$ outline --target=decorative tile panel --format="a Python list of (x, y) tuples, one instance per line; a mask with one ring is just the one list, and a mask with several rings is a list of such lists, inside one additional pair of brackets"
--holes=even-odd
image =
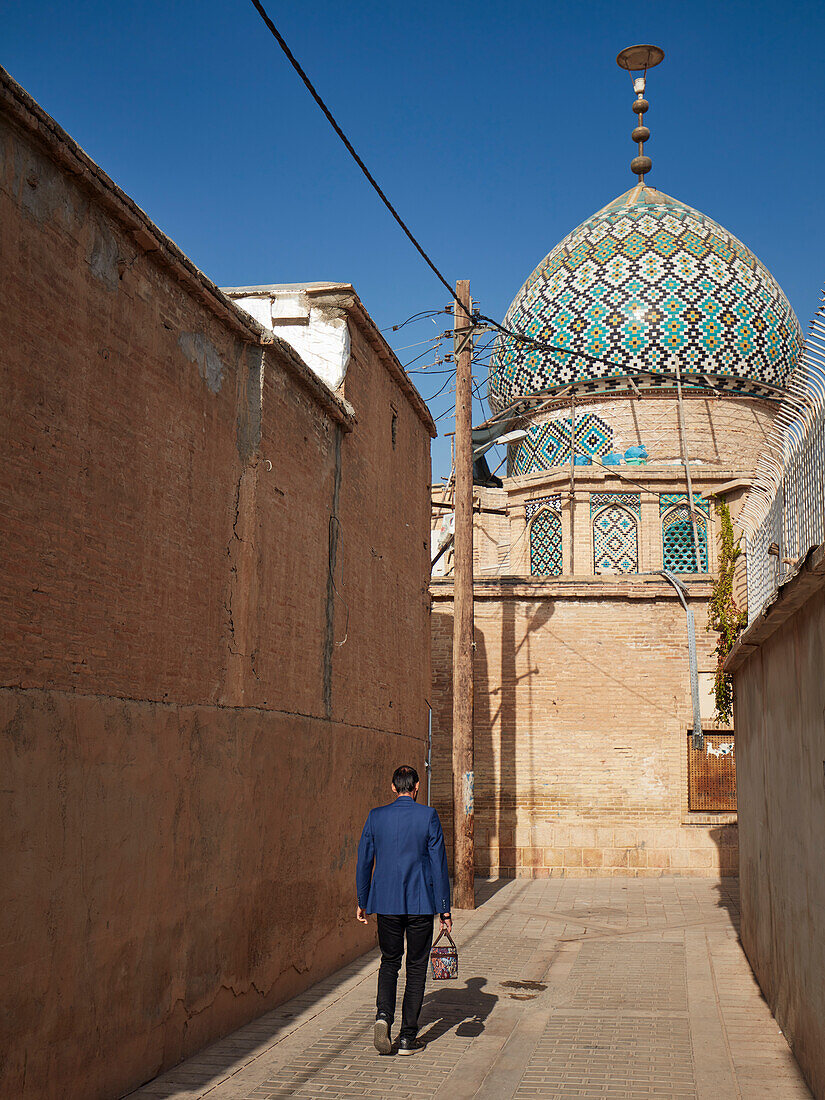
[(591, 513), (593, 529), (594, 569), (630, 573), (638, 572), (638, 517), (641, 512), (640, 493), (597, 493), (591, 495)]
[(639, 516), (641, 512), (641, 493), (607, 492), (605, 493), (592, 493), (590, 499), (592, 517), (601, 507), (621, 505), (627, 508)]
[[(662, 515), (668, 510), (678, 504), (689, 501), (688, 494), (684, 492), (678, 492), (680, 493), (660, 494), (659, 501), (660, 515)], [(710, 502), (694, 494), (694, 506), (709, 516), (710, 512)]]
[(563, 568), (561, 517), (559, 513), (545, 508), (534, 517), (530, 530), (530, 562), (532, 575), (562, 575)]
[[(533, 425), (528, 430), (528, 436), (517, 446), (509, 471), (511, 477), (526, 474), (554, 466), (570, 464), (571, 418), (564, 418)], [(594, 414), (584, 414), (575, 418), (575, 455), (604, 455), (613, 450), (613, 431), (609, 424)]]
[(799, 323), (784, 293), (761, 262), (741, 242), (707, 216), (651, 187), (643, 185), (632, 188), (572, 232), (539, 264), (513, 302), (504, 320), (505, 327), (553, 345), (558, 351), (538, 350), (507, 336), (500, 336), (491, 362), (489, 386), (491, 404), (498, 410), (510, 405), (518, 395), (541, 393), (571, 383), (611, 380), (617, 390), (627, 387), (621, 378), (632, 372), (673, 373), (677, 361), (684, 372), (706, 374), (732, 392), (764, 394), (764, 385), (782, 387), (803, 345)]
[(544, 497), (531, 499), (525, 502), (525, 519), (528, 523), (534, 514), (541, 508), (548, 508), (557, 512), (561, 510), (561, 494), (559, 494)]

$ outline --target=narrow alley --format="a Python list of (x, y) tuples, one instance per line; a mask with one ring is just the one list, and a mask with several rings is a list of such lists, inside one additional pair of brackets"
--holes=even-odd
[(608, 877), (495, 881), (480, 883), (478, 910), (456, 915), (455, 937), (461, 954), (458, 983), (428, 983), (420, 1034), (428, 1049), (413, 1058), (380, 1057), (371, 1045), (378, 954), (375, 950), (132, 1094), (130, 1100), (208, 1098), (215, 1100), (351, 1097), (516, 1100), (586, 1097), (595, 1100), (788, 1100), (811, 1097), (789, 1048), (762, 997), (737, 940), (738, 906), (737, 881), (690, 878), (634, 879)]

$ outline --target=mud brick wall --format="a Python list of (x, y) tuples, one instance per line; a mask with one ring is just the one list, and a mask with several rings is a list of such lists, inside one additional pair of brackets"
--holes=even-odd
[[(475, 825), (477, 870), (480, 874), (520, 877), (603, 874), (636, 875), (688, 874), (705, 876), (737, 874), (737, 832), (735, 814), (690, 814), (687, 804), (687, 735), (692, 722), (684, 609), (660, 578), (624, 578), (610, 580), (475, 582)], [(433, 584), (433, 800), (450, 832), (452, 807), (451, 726), (452, 591), (449, 583)], [(699, 668), (713, 667), (712, 636), (704, 632), (708, 582), (693, 583)]]
[(741, 842), (741, 940), (757, 980), (816, 1097), (825, 1096), (825, 878), (822, 871), (825, 840), (825, 678), (822, 667), (825, 650), (825, 548), (814, 549), (798, 574), (781, 589), (777, 599), (749, 628), (728, 660), (734, 678), (737, 728), (739, 743), (737, 777), (740, 794)]
[(403, 760), (424, 769), (429, 665), (427, 598), (429, 435), (424, 423), (370, 344), (356, 337), (345, 401), (324, 388), (293, 353), (235, 309), (13, 82), (0, 71), (0, 367), (0, 498), (4, 518), (0, 578), (0, 750), (2, 754), (0, 948), (4, 1006), (0, 1039), (0, 1096), (110, 1098), (128, 1091), (211, 1040), (298, 992), (373, 945), (372, 933), (354, 921), (354, 859), (368, 807), (387, 798), (391, 770)]

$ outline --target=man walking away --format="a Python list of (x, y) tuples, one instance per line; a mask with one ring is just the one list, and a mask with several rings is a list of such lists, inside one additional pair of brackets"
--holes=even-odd
[(377, 1011), (373, 1042), (380, 1054), (389, 1054), (392, 1050), (390, 1031), (395, 1016), (397, 980), (406, 941), (406, 981), (398, 1049), (399, 1055), (411, 1055), (425, 1047), (417, 1038), (418, 1022), (423, 1000), (429, 954), (432, 946), (434, 915), (440, 913), (442, 929), (451, 932), (450, 891), (444, 837), (436, 810), (416, 803), (420, 779), (414, 768), (404, 765), (397, 768), (392, 776), (393, 803), (370, 810), (360, 839), (356, 875), (358, 920), (367, 924), (367, 913), (377, 913), (378, 938), (382, 956), (378, 977)]

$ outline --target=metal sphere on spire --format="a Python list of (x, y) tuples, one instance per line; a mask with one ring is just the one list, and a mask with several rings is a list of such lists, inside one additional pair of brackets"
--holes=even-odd
[(632, 140), (638, 144), (638, 154), (631, 162), (631, 171), (637, 175), (640, 184), (644, 183), (644, 176), (650, 171), (652, 164), (650, 157), (644, 154), (644, 144), (650, 137), (650, 129), (642, 123), (642, 117), (648, 110), (649, 104), (645, 97), (646, 79), (647, 70), (659, 64), (664, 58), (664, 51), (659, 47), (648, 44), (627, 47), (618, 54), (616, 60), (620, 67), (631, 73), (640, 72), (640, 76), (634, 77), (634, 87), (637, 97), (631, 108), (637, 116), (637, 125), (631, 134)]

